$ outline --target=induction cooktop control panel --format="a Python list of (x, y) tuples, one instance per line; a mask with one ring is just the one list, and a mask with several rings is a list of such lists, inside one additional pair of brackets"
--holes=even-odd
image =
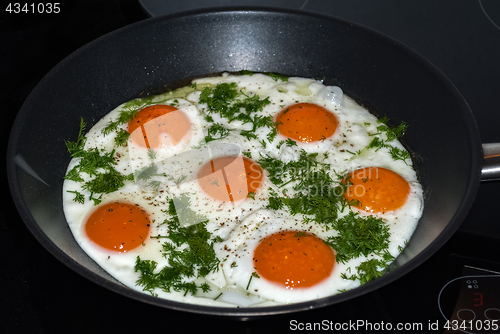
[(445, 333), (459, 332), (468, 333), (500, 333), (500, 271), (467, 265), (463, 265), (462, 276), (453, 279), (444, 285), (439, 294), (438, 299), (439, 310), (445, 319)]

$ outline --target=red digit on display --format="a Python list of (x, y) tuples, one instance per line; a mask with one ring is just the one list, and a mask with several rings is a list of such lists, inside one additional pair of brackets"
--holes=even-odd
[(483, 294), (481, 293), (474, 293), (474, 296), (476, 296), (476, 298), (474, 298), (475, 303), (476, 302), (473, 306), (482, 306), (483, 304)]

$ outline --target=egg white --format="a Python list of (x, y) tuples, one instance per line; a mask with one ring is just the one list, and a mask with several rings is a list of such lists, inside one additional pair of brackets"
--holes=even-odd
[(334, 231), (327, 231), (324, 227), (317, 224), (305, 224), (299, 215), (292, 218), (285, 211), (274, 211), (262, 209), (249, 216), (234, 230), (226, 241), (216, 245), (216, 251), (219, 256), (225, 259), (223, 266), (225, 276), (228, 281), (234, 282), (237, 286), (248, 287), (247, 292), (280, 303), (292, 303), (315, 299), (336, 293), (342, 289), (350, 289), (359, 285), (359, 283), (343, 280), (339, 275), (347, 267), (343, 265), (335, 265), (331, 275), (321, 282), (309, 288), (303, 288), (287, 289), (283, 286), (267, 280), (263, 277), (256, 277), (251, 274), (256, 272), (253, 257), (254, 252), (261, 240), (275, 233), (287, 231), (305, 231), (325, 240), (330, 236), (334, 235)]
[[(197, 145), (202, 142), (204, 137), (197, 108), (189, 101), (182, 99), (176, 99), (172, 100), (168, 100), (161, 104), (174, 106), (187, 117), (191, 124), (191, 129), (179, 142), (174, 145), (168, 134), (163, 134), (160, 138), (160, 146), (154, 149), (155, 153), (153, 160), (149, 151), (144, 144), (140, 145), (129, 137), (127, 144), (130, 164), (133, 170), (136, 171), (148, 166), (152, 163), (157, 164), (174, 156), (191, 149), (191, 147)], [(134, 131), (141, 131), (140, 127)], [(120, 127), (125, 129), (125, 124)], [(160, 117), (168, 117), (168, 114)]]
[[(364, 150), (377, 130), (377, 118), (343, 94), (339, 87), (329, 87), (316, 80), (301, 78), (289, 78), (286, 82), (261, 74), (234, 76), (226, 74), (220, 77), (211, 77), (195, 80), (193, 84), (201, 86), (214, 85), (224, 82), (234, 82), (248, 97), (256, 93), (260, 98), (268, 97), (271, 103), (255, 114), (259, 116), (270, 116), (274, 119), (285, 108), (296, 103), (308, 102), (321, 105), (337, 117), (339, 127), (332, 136), (322, 141), (288, 146), (283, 143), (287, 138), (279, 134), (270, 142), (266, 141), (271, 129), (262, 126), (255, 133), (258, 139), (248, 139), (238, 135), (241, 130), (251, 130), (251, 124), (238, 121), (228, 123), (217, 114), (210, 114), (214, 121), (231, 130), (228, 137), (206, 144), (203, 140), (211, 123), (206, 120), (207, 106), (200, 103), (200, 91), (194, 91), (181, 98), (172, 98), (167, 95), (159, 96), (153, 102), (174, 105), (185, 112), (192, 124), (190, 135), (185, 138), (174, 148), (168, 145), (157, 150), (153, 159), (147, 150), (129, 140), (128, 146), (113, 147), (117, 131), (105, 136), (101, 132), (108, 122), (116, 119), (124, 106), (119, 106), (94, 125), (87, 135), (86, 148), (96, 147), (108, 151), (115, 149), (116, 169), (125, 175), (152, 165), (156, 166), (162, 184), (162, 188), (153, 190), (140, 182), (129, 182), (115, 193), (102, 195), (102, 203), (121, 201), (137, 204), (148, 212), (152, 221), (150, 237), (168, 234), (168, 226), (161, 223), (168, 217), (165, 212), (169, 198), (189, 194), (191, 210), (208, 219), (207, 230), (224, 241), (215, 244), (215, 251), (221, 262), (221, 269), (198, 281), (207, 281), (211, 287), (210, 293), (183, 296), (183, 293), (156, 291), (159, 297), (189, 303), (218, 306), (236, 306), (269, 305), (298, 302), (320, 298), (359, 286), (359, 282), (341, 279), (340, 274), (348, 271), (355, 272), (357, 266), (367, 259), (363, 256), (335, 266), (330, 276), (315, 286), (305, 289), (288, 290), (262, 278), (255, 278), (248, 284), (254, 269), (252, 254), (260, 240), (278, 231), (292, 230), (309, 232), (325, 240), (337, 232), (312, 223), (304, 224), (301, 215), (291, 216), (286, 209), (274, 211), (266, 208), (270, 191), (277, 193), (283, 191), (271, 183), (265, 170), (261, 185), (254, 197), (235, 203), (214, 200), (202, 190), (197, 180), (198, 172), (204, 164), (219, 156), (242, 157), (243, 152), (256, 161), (266, 155), (286, 162), (298, 160), (302, 150), (308, 153), (318, 153), (318, 160), (329, 165), (331, 175), (340, 175), (364, 167), (377, 166), (393, 170), (409, 182), (411, 191), (407, 201), (401, 209), (378, 216), (386, 222), (391, 231), (389, 252), (396, 257), (413, 232), (422, 213), (423, 205), (422, 189), (413, 168), (404, 161), (394, 161), (386, 147), (376, 150)], [(157, 261), (159, 268), (169, 264), (161, 252), (161, 239), (148, 238), (142, 246), (123, 254), (106, 250), (91, 241), (84, 231), (85, 221), (95, 208), (93, 202), (88, 200), (84, 204), (74, 203), (71, 191), (79, 191), (88, 199), (91, 193), (82, 189), (81, 183), (65, 180), (63, 189), (64, 211), (72, 233), (84, 251), (109, 273), (130, 288), (142, 291), (136, 284), (139, 274), (134, 271), (136, 257)], [(294, 196), (293, 183), (286, 187), (290, 196)], [(74, 158), (68, 166), (68, 171), (79, 162)], [(404, 149), (400, 142), (394, 141), (390, 145)], [(368, 214), (353, 207), (360, 216)], [(264, 148), (261, 141), (268, 142)], [(126, 129), (126, 124), (117, 129)], [(340, 216), (348, 213), (347, 208)]]

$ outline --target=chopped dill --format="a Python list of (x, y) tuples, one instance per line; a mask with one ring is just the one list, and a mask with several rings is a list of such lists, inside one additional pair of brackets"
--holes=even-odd
[[(205, 282), (198, 285), (191, 279), (202, 278), (212, 272), (218, 271), (220, 262), (216, 256), (213, 246), (215, 242), (221, 241), (220, 237), (211, 239), (211, 233), (206, 230), (207, 220), (187, 227), (182, 227), (178, 215), (179, 206), (171, 199), (167, 210), (171, 218), (163, 222), (169, 225), (169, 233), (162, 247), (162, 255), (168, 259), (168, 265), (157, 271), (157, 262), (150, 260), (141, 260), (139, 256), (136, 258), (135, 271), (140, 273), (140, 277), (135, 284), (154, 295), (154, 290), (158, 288), (166, 292), (175, 291), (184, 292), (184, 295), (190, 294), (195, 295), (199, 289), (204, 293), (210, 291), (210, 286)], [(178, 201), (189, 205), (189, 197), (185, 195)], [(185, 215), (190, 207), (180, 207)], [(191, 215), (197, 214), (191, 211)]]
[[(84, 183), (81, 188), (90, 192), (89, 200), (93, 200), (95, 205), (99, 204), (101, 201), (102, 194), (106, 194), (113, 192), (124, 186), (124, 181), (131, 181), (134, 179), (132, 174), (124, 175), (118, 172), (114, 167), (117, 164), (114, 158), (115, 149), (109, 152), (95, 148), (87, 149), (84, 148), (86, 140), (85, 133), (86, 123), (81, 119), (78, 137), (76, 142), (65, 142), (67, 148), (70, 153), (72, 158), (80, 158), (79, 163), (68, 172), (65, 178), (76, 182), (85, 182), (80, 173), (85, 173), (94, 178)], [(78, 203), (82, 203), (81, 196), (77, 196)], [(94, 197), (94, 194), (101, 194), (98, 198)]]
[(136, 181), (146, 181), (150, 179), (155, 176), (164, 176), (163, 174), (159, 174), (157, 166), (154, 164), (150, 164), (152, 165), (146, 166), (136, 170), (134, 173), (134, 177)]
[(343, 210), (346, 205), (345, 199), (343, 198), (347, 185), (332, 179), (329, 170), (329, 165), (317, 161), (318, 152), (309, 154), (302, 149), (298, 160), (286, 163), (281, 160), (269, 157), (263, 157), (258, 162), (260, 166), (268, 171), (270, 181), (279, 188), (287, 186), (291, 187), (296, 193), (292, 196), (279, 196), (271, 190), (270, 194), (268, 208), (276, 210), (287, 207), (292, 215), (299, 213), (312, 216), (304, 218), (306, 222), (314, 222), (324, 224), (328, 229), (336, 221), (339, 211)]
[(362, 262), (357, 268), (357, 274), (348, 275), (345, 273), (341, 273), (341, 278), (349, 280), (359, 280), (360, 284), (364, 284), (370, 281), (380, 277), (384, 274), (383, 268), (387, 267), (388, 264), (394, 260), (394, 258), (391, 254), (386, 251), (382, 254), (382, 259), (375, 258)]
[(135, 99), (125, 103), (122, 108), (119, 112), (119, 116), (116, 120), (108, 122), (108, 123), (102, 131), (104, 135), (106, 135), (112, 132), (117, 130), (120, 125), (127, 123), (135, 117), (139, 111), (147, 106), (152, 105), (153, 103), (154, 95), (149, 97)]
[(368, 149), (373, 148), (377, 151), (382, 148), (387, 146), (383, 140), (382, 140), (378, 137), (374, 137), (370, 143), (367, 147)]
[[(349, 276), (342, 274), (348, 279), (359, 279), (363, 283), (383, 275), (379, 270), (383, 265), (392, 261), (387, 249), (389, 244), (389, 228), (382, 220), (374, 216), (363, 217), (351, 211), (340, 219), (338, 213), (348, 207), (359, 204), (356, 200), (348, 201), (343, 195), (350, 184), (348, 176), (335, 173), (337, 180), (332, 179), (329, 170), (330, 165), (322, 163), (317, 160), (318, 153), (309, 154), (302, 150), (298, 160), (286, 163), (280, 160), (268, 157), (262, 157), (258, 164), (268, 171), (270, 181), (278, 187), (291, 186), (295, 191), (293, 196), (280, 196), (270, 189), (268, 208), (278, 210), (286, 207), (292, 215), (300, 213), (306, 215), (303, 222), (308, 223), (314, 222), (325, 225), (326, 229), (334, 229), (339, 234), (328, 238), (325, 242), (335, 249), (337, 254), (337, 262), (344, 263), (351, 259), (372, 254), (382, 256), (384, 259), (361, 264), (357, 274)], [(299, 232), (295, 236), (305, 236)]]
[(156, 150), (155, 152), (152, 148), (148, 148), (147, 154), (149, 159), (151, 160), (155, 160), (157, 156)]
[(70, 170), (68, 172), (65, 176), (64, 178), (68, 180), (71, 180), (77, 182), (83, 182), (84, 180), (80, 175), (79, 169), (77, 165)]
[(253, 131), (243, 130), (241, 132), (240, 130), (240, 135), (248, 139), (249, 140), (253, 139), (257, 139), (257, 136)]
[[(240, 121), (244, 124), (249, 123), (253, 123), (252, 130), (243, 130), (239, 133), (248, 139), (256, 139), (255, 130), (261, 127), (268, 127), (273, 128), (274, 126), (272, 117), (268, 116), (253, 115), (258, 111), (262, 111), (264, 106), (270, 104), (269, 98), (260, 99), (258, 95), (248, 96), (237, 88), (237, 83), (232, 83), (221, 83), (213, 87), (206, 87), (201, 91), (200, 98), (200, 103), (206, 103), (208, 114), (218, 113), (220, 117), (227, 119), (229, 123), (233, 121)], [(222, 129), (217, 127), (212, 131), (219, 136), (209, 135), (208, 141), (222, 138), (224, 133)], [(206, 115), (204, 119), (213, 123), (213, 119), (210, 115)]]
[(213, 87), (206, 87), (201, 91), (200, 98), (200, 103), (206, 103), (208, 108), (209, 113), (219, 113), (221, 117), (226, 117), (232, 119), (236, 110), (231, 110), (231, 105), (235, 98), (238, 94), (237, 85), (236, 83), (221, 83), (212, 88)]
[[(382, 125), (377, 126), (378, 133), (370, 134), (373, 138), (369, 144), (363, 149), (356, 152), (346, 151), (354, 155), (359, 155), (365, 150), (371, 149), (375, 149), (376, 152), (383, 148), (388, 148), (391, 156), (395, 161), (400, 160), (409, 166), (412, 165), (407, 161), (411, 160), (411, 156), (407, 151), (388, 144), (390, 142), (398, 139), (402, 137), (405, 133), (408, 127), (408, 126), (405, 122), (401, 122), (398, 126), (394, 127), (390, 127), (388, 124), (389, 122), (388, 118), (385, 116), (377, 120), (377, 123)], [(386, 139), (385, 140), (381, 137), (378, 137), (385, 132)]]
[(387, 141), (389, 142), (393, 140), (395, 140), (403, 136), (407, 130), (408, 126), (405, 122), (401, 122), (398, 126), (394, 127), (391, 127), (388, 125), (389, 121), (386, 115), (383, 117), (377, 120), (377, 123), (381, 124), (381, 125), (377, 127), (377, 130), (381, 132), (385, 132), (387, 137)]
[(267, 75), (274, 79), (276, 81), (280, 80), (286, 82), (288, 81), (288, 77), (282, 75), (269, 72), (268, 74), (267, 72)]
[(247, 291), (251, 283), (253, 277), (257, 278), (261, 278), (260, 277), (256, 272), (253, 272), (250, 276), (250, 278), (246, 287), (246, 289)]
[(158, 180), (151, 180), (146, 186), (152, 190), (156, 192), (158, 192), (160, 189), (162, 182)]
[(241, 153), (243, 154), (243, 155), (250, 159), (252, 158), (252, 153), (248, 151), (245, 151)]
[(257, 128), (266, 126), (267, 127), (272, 127), (275, 125), (271, 116), (258, 116), (258, 115), (254, 117), (253, 121), (254, 127), (253, 129), (256, 130)]
[(402, 160), (406, 164), (410, 166), (410, 164), (408, 164), (407, 160), (411, 159), (411, 157), (408, 151), (400, 149), (396, 147), (391, 147), (389, 152), (394, 160)]
[(124, 186), (124, 181), (133, 181), (133, 174), (125, 175), (118, 172), (113, 168), (109, 168), (106, 172), (102, 173), (98, 173), (95, 178), (91, 180), (84, 183), (82, 187), (84, 190), (88, 190), (92, 193), (108, 194), (113, 192)]
[(289, 137), (286, 141), (286, 145), (290, 147), (294, 146), (298, 146), (297, 145), (296, 141), (295, 141), (290, 138)]
[(65, 141), (66, 146), (68, 150), (72, 157), (76, 157), (81, 155), (81, 151), (83, 151), (86, 140), (84, 133), (86, 129), (86, 122), (84, 122), (83, 118), (80, 119), (79, 132), (76, 142)]
[(84, 203), (85, 199), (84, 195), (77, 191), (70, 191), (68, 190), (67, 192), (76, 194), (73, 200), (75, 202), (82, 204)]
[(115, 138), (114, 137), (115, 147), (121, 146), (124, 146), (127, 142), (127, 141), (130, 136), (129, 132), (123, 129), (121, 129), (117, 131), (117, 134)]
[(222, 139), (228, 137), (231, 130), (226, 128), (218, 123), (214, 123), (209, 129), (208, 127), (208, 133), (206, 137), (205, 135), (205, 143), (207, 143), (216, 140)]
[(102, 195), (101, 193), (99, 197), (94, 197), (94, 195), (92, 192), (89, 197), (90, 198), (88, 199), (93, 201), (95, 206), (99, 205), (102, 201)]
[(388, 248), (390, 235), (388, 226), (384, 223), (382, 219), (372, 216), (363, 217), (353, 212), (349, 212), (347, 215), (335, 221), (332, 227), (338, 231), (338, 235), (328, 238), (326, 242), (337, 251), (337, 261), (340, 263), (346, 263), (348, 260), (359, 257), (361, 255), (367, 256), (372, 253), (382, 255)]

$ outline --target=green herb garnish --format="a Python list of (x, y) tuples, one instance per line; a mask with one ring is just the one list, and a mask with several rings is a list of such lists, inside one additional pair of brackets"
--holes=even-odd
[(389, 152), (394, 160), (401, 160), (407, 164), (408, 166), (407, 160), (411, 159), (411, 157), (408, 151), (400, 149), (396, 147), (391, 147)]
[(323, 224), (329, 229), (336, 220), (338, 216), (338, 212), (343, 210), (349, 204), (343, 197), (348, 185), (337, 181), (332, 178), (329, 171), (330, 166), (317, 160), (318, 153), (309, 154), (302, 149), (298, 160), (285, 163), (281, 160), (268, 157), (264, 157), (258, 162), (260, 166), (268, 171), (270, 181), (280, 188), (287, 186), (291, 187), (294, 191), (295, 195), (291, 196), (279, 196), (271, 190), (270, 194), (268, 208), (276, 210), (287, 207), (292, 215), (300, 213), (311, 216), (305, 218), (305, 222), (314, 222)]
[[(358, 155), (362, 153), (366, 149), (374, 149), (377, 151), (383, 148), (389, 149), (389, 153), (394, 160), (401, 160), (406, 164), (410, 166), (408, 160), (412, 160), (410, 155), (407, 151), (393, 146), (387, 143), (396, 140), (402, 137), (405, 133), (408, 127), (408, 126), (405, 122), (401, 122), (397, 127), (391, 127), (388, 125), (389, 119), (385, 116), (377, 120), (377, 123), (382, 125), (377, 126), (378, 133), (370, 134), (374, 137), (365, 149), (355, 152), (346, 151), (354, 155)], [(385, 140), (379, 136), (385, 133), (386, 138)]]
[(208, 127), (208, 133), (206, 137), (205, 135), (205, 142), (207, 143), (211, 141), (222, 139), (228, 137), (231, 130), (226, 128), (218, 123), (214, 123), (209, 129)]
[(156, 287), (168, 293), (172, 290), (194, 295), (199, 289), (203, 292), (208, 292), (211, 288), (206, 282), (198, 284), (191, 279), (204, 277), (210, 273), (218, 270), (220, 262), (215, 255), (213, 244), (222, 240), (218, 238), (211, 239), (211, 233), (206, 230), (207, 220), (182, 228), (178, 213), (189, 216), (195, 219), (201, 218), (196, 213), (189, 209), (189, 197), (185, 194), (176, 201), (170, 200), (167, 212), (172, 217), (164, 222), (170, 227), (166, 242), (162, 246), (163, 256), (168, 259), (168, 265), (157, 271), (157, 262), (149, 260), (141, 260), (139, 255), (136, 260), (135, 271), (140, 273), (140, 277), (135, 284), (143, 287), (143, 291), (147, 291), (154, 295)]
[(75, 195), (75, 198), (72, 200), (75, 202), (82, 204), (84, 203), (85, 199), (84, 195), (80, 193), (77, 191), (70, 191), (68, 190), (67, 192), (76, 194)]
[(246, 288), (247, 291), (249, 287), (253, 277), (257, 278), (261, 278), (260, 277), (256, 272), (253, 272), (251, 275)]
[(153, 165), (146, 166), (136, 170), (134, 173), (134, 177), (136, 181), (146, 181), (151, 179), (152, 177), (157, 176), (163, 176), (163, 174), (161, 174), (157, 173), (158, 169), (156, 165), (152, 164)]
[(241, 153), (243, 154), (243, 155), (250, 159), (252, 158), (252, 153), (248, 151), (245, 151)]
[(95, 178), (89, 181), (85, 182), (82, 188), (91, 192), (92, 193), (96, 193), (107, 194), (116, 191), (120, 188), (124, 186), (124, 181), (130, 181), (134, 180), (133, 174), (125, 175), (118, 172), (113, 168), (109, 168), (106, 172), (102, 173), (98, 173)]
[[(269, 98), (261, 99), (256, 95), (249, 96), (238, 90), (236, 83), (222, 83), (212, 87), (206, 87), (201, 91), (200, 98), (200, 103), (206, 103), (208, 113), (218, 113), (220, 117), (227, 119), (229, 123), (236, 120), (240, 121), (244, 124), (249, 123), (253, 124), (252, 130), (244, 130), (239, 133), (250, 140), (257, 138), (255, 134), (255, 130), (261, 127), (274, 127), (272, 117), (268, 116), (262, 116), (254, 115), (257, 111), (262, 111), (263, 107), (270, 103)], [(212, 116), (206, 115), (205, 118), (207, 121), (214, 122)], [(212, 137), (217, 139), (219, 137)]]
[(83, 151), (86, 140), (84, 133), (86, 129), (86, 122), (84, 122), (83, 118), (80, 119), (79, 132), (76, 142), (65, 141), (66, 146), (72, 157), (80, 156), (81, 152), (82, 151)]
[(240, 130), (240, 135), (248, 139), (249, 140), (253, 139), (257, 139), (257, 136), (252, 129), (251, 131), (246, 130), (242, 130), (241, 132)]
[(280, 80), (286, 82), (288, 81), (288, 77), (278, 74), (272, 73), (271, 73), (272, 72), (266, 74), (271, 77), (276, 81)]
[(156, 150), (155, 152), (152, 148), (148, 148), (147, 154), (149, 159), (151, 160), (155, 160), (157, 156)]
[(119, 115), (117, 119), (108, 123), (103, 130), (103, 134), (106, 135), (112, 132), (117, 130), (120, 125), (127, 123), (135, 117), (139, 111), (147, 106), (152, 105), (153, 103), (154, 96), (142, 98), (135, 99), (125, 103), (122, 108), (119, 112)]
[(367, 256), (372, 253), (380, 255), (388, 248), (390, 235), (388, 226), (384, 223), (382, 219), (372, 216), (362, 217), (355, 213), (351, 212), (345, 216), (332, 224), (333, 229), (338, 231), (338, 236), (330, 237), (325, 241), (337, 251), (337, 256), (336, 258), (339, 263), (344, 263), (351, 259), (358, 257), (361, 255)]
[(289, 137), (286, 141), (286, 145), (290, 147), (294, 146), (298, 146), (297, 145), (296, 141), (295, 141), (290, 138)]
[[(123, 186), (125, 181), (134, 180), (133, 174), (125, 175), (118, 172), (114, 167), (116, 164), (114, 157), (115, 150), (108, 152), (96, 148), (84, 149), (86, 139), (84, 135), (86, 124), (81, 118), (80, 125), (79, 134), (76, 142), (65, 142), (67, 148), (73, 158), (80, 158), (79, 163), (68, 172), (65, 178), (76, 182), (83, 182), (84, 180), (80, 173), (85, 173), (94, 178), (84, 183), (82, 189), (87, 190), (91, 193), (89, 199), (94, 201), (96, 205), (100, 203), (102, 194), (114, 192)], [(81, 196), (77, 196), (78, 203), (81, 203)], [(98, 198), (94, 197), (94, 194), (101, 194)]]
[(377, 130), (381, 132), (385, 132), (387, 137), (387, 141), (390, 141), (395, 140), (403, 136), (407, 130), (408, 126), (405, 122), (401, 122), (398, 126), (394, 127), (391, 127), (388, 125), (389, 121), (386, 115), (383, 117), (377, 120), (377, 123), (381, 124), (381, 125), (377, 127)]
[(126, 144), (128, 139), (130, 136), (129, 132), (123, 129), (121, 129), (117, 131), (117, 134), (114, 140), (115, 143), (115, 147), (122, 146)]
[(351, 280), (360, 280), (360, 283), (363, 284), (380, 277), (384, 274), (383, 270), (388, 264), (394, 260), (394, 258), (391, 254), (386, 251), (383, 255), (381, 259), (375, 258), (362, 262), (357, 268), (357, 273), (352, 275), (348, 275), (345, 273), (341, 273), (341, 278)]

